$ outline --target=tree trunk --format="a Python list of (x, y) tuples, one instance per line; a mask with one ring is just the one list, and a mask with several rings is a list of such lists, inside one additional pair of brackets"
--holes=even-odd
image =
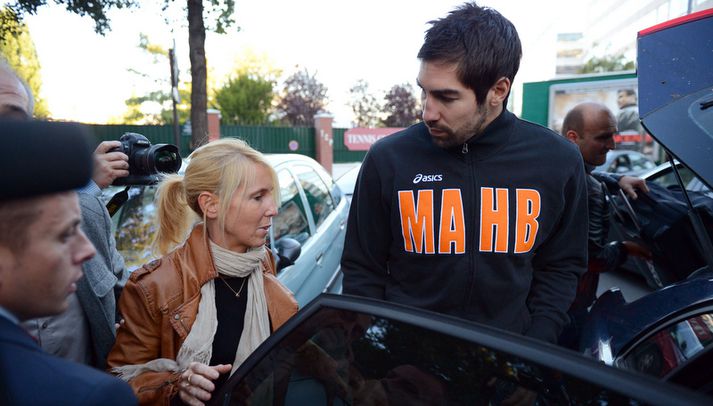
[(206, 36), (203, 18), (203, 9), (202, 0), (187, 0), (188, 17), (189, 39), (189, 52), (191, 67), (191, 77), (192, 83), (191, 90), (191, 124), (192, 136), (191, 144), (192, 148), (196, 148), (207, 142), (208, 138), (207, 109), (207, 73), (205, 51), (205, 40)]

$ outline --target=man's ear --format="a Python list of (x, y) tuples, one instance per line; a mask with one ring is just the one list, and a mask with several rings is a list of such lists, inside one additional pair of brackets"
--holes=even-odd
[(502, 77), (497, 80), (495, 84), (490, 88), (487, 101), (492, 107), (496, 107), (503, 104), (505, 100), (509, 94), (511, 86), (511, 81), (506, 77)]
[(576, 131), (572, 130), (570, 130), (565, 133), (565, 138), (566, 138), (573, 143), (577, 144), (576, 143), (577, 138), (578, 140), (578, 135)]
[(218, 217), (219, 200), (218, 196), (213, 193), (209, 192), (201, 192), (198, 198), (198, 203), (203, 213), (205, 214), (206, 218), (215, 219)]

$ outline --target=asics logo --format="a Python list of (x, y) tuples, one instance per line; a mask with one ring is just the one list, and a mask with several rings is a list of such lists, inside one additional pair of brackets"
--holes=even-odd
[(421, 182), (438, 182), (442, 181), (443, 177), (441, 174), (429, 175), (417, 174), (413, 180), (413, 184), (417, 184)]

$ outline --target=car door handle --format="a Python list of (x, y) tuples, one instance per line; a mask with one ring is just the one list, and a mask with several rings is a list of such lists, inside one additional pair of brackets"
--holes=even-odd
[(342, 221), (341, 219), (339, 226), (340, 230), (343, 230), (344, 229), (346, 224), (346, 220), (344, 218)]
[(317, 265), (321, 265), (324, 257), (324, 252), (322, 252), (317, 256), (316, 261), (316, 263)]

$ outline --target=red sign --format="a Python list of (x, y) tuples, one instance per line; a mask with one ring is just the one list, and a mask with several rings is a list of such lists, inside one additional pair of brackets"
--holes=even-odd
[(344, 134), (344, 143), (348, 150), (355, 151), (367, 151), (373, 143), (380, 139), (399, 131), (404, 128), (353, 128), (348, 130)]

